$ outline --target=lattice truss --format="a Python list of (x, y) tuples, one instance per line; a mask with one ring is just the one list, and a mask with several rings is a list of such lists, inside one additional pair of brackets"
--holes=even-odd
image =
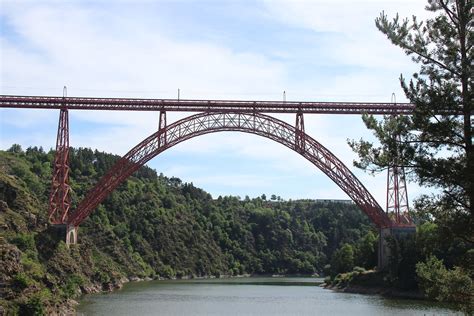
[(51, 187), (49, 219), (52, 224), (60, 224), (64, 223), (69, 212), (70, 206), (70, 187), (68, 183), (69, 173), (69, 128), (68, 109), (61, 109), (60, 114), (57, 137), (56, 144), (56, 152), (53, 167), (53, 174)]
[(407, 190), (406, 179), (405, 172), (403, 167), (393, 166), (388, 168), (387, 179), (387, 204), (386, 208), (388, 216), (392, 221), (402, 225), (405, 224), (411, 224), (411, 218), (409, 214), (409, 204)]
[(99, 181), (78, 206), (75, 212), (69, 215), (67, 221), (68, 225), (78, 226), (95, 208), (112, 191), (123, 181), (147, 162), (162, 152), (186, 140), (205, 134), (224, 131), (239, 131), (259, 135), (273, 140), (299, 153), (322, 171), (340, 187), (369, 217), (378, 227), (389, 227), (391, 223), (390, 219), (363, 185), (341, 161), (322, 145), (304, 132), (303, 118), (297, 116), (296, 127), (270, 116), (257, 113), (227, 112), (217, 113), (205, 112), (190, 116), (167, 126), (161, 122), (165, 117), (160, 116), (160, 128), (156, 133), (152, 134), (131, 150), (114, 165)]

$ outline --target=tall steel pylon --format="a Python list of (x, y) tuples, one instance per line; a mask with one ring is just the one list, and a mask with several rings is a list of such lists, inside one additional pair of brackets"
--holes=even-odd
[(64, 107), (60, 109), (60, 112), (58, 128), (56, 144), (56, 151), (53, 166), (53, 174), (51, 187), (50, 202), (49, 219), (52, 224), (65, 224), (71, 204), (70, 194), (69, 177), (69, 127), (68, 110), (65, 103), (67, 90), (64, 86), (63, 95), (63, 103)]
[(387, 177), (387, 206), (386, 210), (390, 218), (393, 216), (392, 220), (396, 224), (410, 224), (411, 220), (409, 214), (409, 206), (407, 189), (406, 182), (405, 172), (403, 167), (399, 166), (392, 166), (388, 168)]
[[(405, 172), (404, 167), (400, 165), (400, 158), (398, 152), (396, 157), (395, 157), (393, 165), (388, 167), (387, 174), (387, 200), (386, 211), (394, 225), (408, 225), (412, 223), (409, 213), (409, 205)], [(393, 135), (398, 145), (401, 141), (400, 135)], [(391, 102), (396, 105), (395, 93), (392, 93), (392, 98)], [(393, 119), (396, 115), (392, 115)]]

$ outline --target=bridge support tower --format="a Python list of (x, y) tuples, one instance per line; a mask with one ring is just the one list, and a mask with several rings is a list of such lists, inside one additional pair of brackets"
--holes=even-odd
[(388, 239), (393, 237), (397, 241), (408, 238), (412, 238), (416, 231), (416, 227), (413, 223), (409, 214), (409, 208), (404, 168), (397, 166), (388, 167), (387, 186), (387, 207), (386, 211), (393, 224), (389, 227), (379, 228), (378, 259), (378, 270), (385, 270), (388, 266), (391, 254), (391, 250), (388, 244)]
[(384, 228), (380, 228), (379, 231), (378, 256), (378, 270), (380, 271), (385, 270), (388, 266), (390, 259), (391, 254), (391, 250), (388, 244), (388, 238), (394, 238), (396, 242), (397, 242), (403, 239), (413, 238), (416, 232), (416, 226), (412, 225), (411, 226), (405, 225), (407, 226), (395, 226)]
[(53, 166), (53, 174), (51, 187), (50, 202), (49, 219), (52, 224), (64, 224), (67, 218), (70, 207), (69, 165), (69, 130), (68, 109), (61, 109), (60, 113), (57, 136), (55, 156)]
[[(409, 212), (409, 206), (405, 173), (403, 166), (399, 166), (399, 160), (397, 156), (394, 165), (389, 167), (387, 171), (387, 199), (386, 212), (392, 223), (391, 227), (381, 228), (379, 230), (378, 257), (378, 269), (382, 270), (386, 269), (389, 263), (391, 252), (387, 239), (391, 237), (398, 241), (402, 239), (411, 238), (416, 232), (416, 228), (411, 219)], [(396, 135), (397, 142), (400, 142), (400, 136)]]
[(71, 204), (69, 178), (69, 173), (70, 169), (69, 164), (69, 124), (68, 109), (64, 106), (60, 111), (56, 145), (56, 149), (53, 167), (53, 172), (50, 197), (49, 201), (50, 206), (49, 213), (49, 220), (52, 225), (59, 226), (66, 226), (65, 233), (65, 237), (66, 245), (74, 244), (77, 243), (77, 227), (69, 227), (66, 222), (70, 209)]

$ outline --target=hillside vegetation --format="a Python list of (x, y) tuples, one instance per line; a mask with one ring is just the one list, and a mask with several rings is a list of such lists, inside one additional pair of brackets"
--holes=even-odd
[[(274, 196), (269, 200), (263, 195), (257, 198), (221, 197), (214, 199), (206, 192), (177, 178), (164, 176), (147, 167), (142, 168), (126, 181), (105, 200), (80, 227), (78, 245), (67, 248), (60, 233), (47, 223), (48, 202), (53, 152), (46, 153), (40, 148), (29, 148), (24, 151), (16, 144), (7, 151), (0, 151), (0, 245), (2, 262), (0, 272), (3, 294), (1, 304), (9, 313), (34, 314), (57, 312), (82, 293), (112, 290), (129, 279), (142, 278), (172, 278), (239, 275), (246, 274), (311, 274), (324, 272), (335, 274), (355, 265), (371, 268), (376, 264), (376, 237), (367, 218), (355, 205), (304, 200), (284, 201)], [(79, 147), (71, 150), (70, 161), (73, 206), (77, 204), (92, 186), (119, 157)], [(343, 256), (349, 250), (350, 258)]]

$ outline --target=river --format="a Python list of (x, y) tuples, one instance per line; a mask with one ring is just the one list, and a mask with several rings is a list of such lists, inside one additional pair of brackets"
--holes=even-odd
[(77, 309), (78, 315), (222, 315), (229, 316), (238, 315), (381, 315), (456, 315), (456, 312), (442, 305), (424, 301), (384, 298), (377, 295), (369, 295), (342, 293), (324, 289), (316, 285), (323, 280), (314, 278), (262, 278), (248, 278), (162, 281), (136, 282), (126, 284), (122, 289), (109, 294), (97, 294), (84, 296)]

